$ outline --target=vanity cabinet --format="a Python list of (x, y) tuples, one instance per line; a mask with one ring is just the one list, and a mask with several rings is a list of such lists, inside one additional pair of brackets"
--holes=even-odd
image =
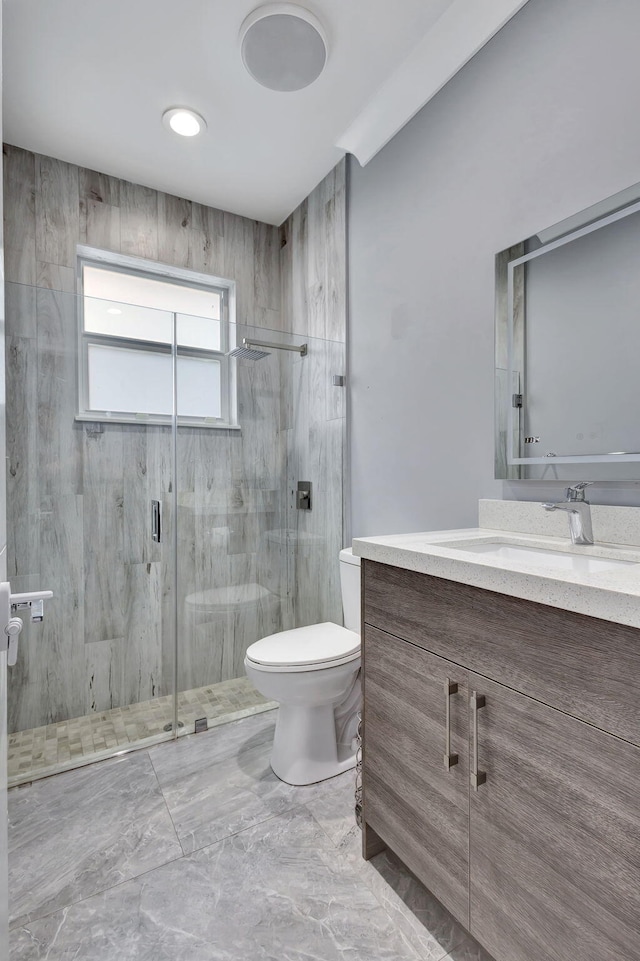
[(470, 792), (470, 931), (498, 961), (631, 961), (640, 957), (640, 749), (547, 706), (478, 675), (470, 675), (470, 686), (485, 696), (485, 706), (478, 711), (478, 759), (480, 769), (486, 772), (486, 782)]
[[(368, 561), (363, 561), (363, 622), (364, 726), (363, 776), (364, 856), (386, 843), (498, 961), (640, 961), (640, 747), (616, 733), (624, 729), (638, 741), (640, 653), (636, 630), (554, 609), (558, 629), (551, 640), (527, 626), (531, 613), (542, 616), (551, 608)], [(565, 637), (571, 646), (583, 639), (585, 656), (575, 658), (566, 684), (576, 690), (585, 683), (585, 698), (580, 705), (575, 693), (563, 700), (557, 666), (536, 655), (550, 643), (561, 653)], [(617, 677), (618, 654), (630, 658), (636, 672)], [(583, 716), (605, 718), (616, 734), (574, 715), (575, 705)], [(448, 712), (451, 752), (458, 754), (458, 764), (445, 766)], [(595, 662), (601, 663), (600, 691), (593, 673)], [(628, 709), (628, 697), (635, 698), (635, 718)], [(636, 649), (624, 647), (631, 631)], [(618, 683), (627, 689), (616, 702)], [(448, 634), (453, 656), (445, 657)], [(451, 684), (459, 685), (455, 694), (445, 695)], [(487, 657), (479, 638), (487, 639)]]
[(430, 878), (430, 889), (464, 925), (468, 925), (469, 829), (467, 720), (468, 683), (467, 672), (439, 657), (368, 626), (366, 637), (366, 748), (367, 814), (377, 831), (417, 875)]

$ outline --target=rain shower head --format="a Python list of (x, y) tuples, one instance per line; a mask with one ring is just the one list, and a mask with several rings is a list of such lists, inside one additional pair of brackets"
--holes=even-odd
[(244, 338), (241, 345), (229, 351), (227, 356), (251, 360), (259, 360), (269, 355), (272, 350), (284, 350), (297, 352), (302, 356), (306, 356), (307, 352), (307, 344), (296, 346), (272, 343)]
[(228, 356), (238, 358), (250, 360), (260, 360), (269, 355), (269, 351), (259, 349), (248, 346), (243, 341), (243, 345), (238, 347), (228, 352)]

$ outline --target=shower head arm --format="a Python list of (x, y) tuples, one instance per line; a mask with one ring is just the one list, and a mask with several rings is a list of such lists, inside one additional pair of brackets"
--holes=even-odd
[(285, 350), (297, 352), (302, 356), (306, 356), (308, 349), (307, 344), (297, 345), (292, 345), (278, 344), (266, 341), (243, 338), (243, 346), (250, 349), (255, 348), (266, 348), (272, 350)]

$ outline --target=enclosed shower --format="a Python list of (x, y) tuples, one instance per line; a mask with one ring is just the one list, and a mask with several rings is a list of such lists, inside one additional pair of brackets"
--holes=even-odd
[(13, 785), (146, 744), (197, 732), (275, 706), (256, 693), (244, 673), (244, 656), (249, 644), (273, 632), (326, 620), (341, 621), (338, 553), (343, 544), (343, 464), (345, 409), (344, 300), (335, 247), (344, 242), (344, 173), (339, 167), (280, 230), (174, 198), (14, 148), (5, 148), (7, 388), (9, 575), (13, 591), (52, 589), (43, 621), (26, 624), (9, 687), (9, 778)]

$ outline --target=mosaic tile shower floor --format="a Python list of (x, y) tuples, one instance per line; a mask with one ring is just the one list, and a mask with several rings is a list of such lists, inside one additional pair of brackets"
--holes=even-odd
[[(11, 734), (9, 738), (8, 763), (9, 786), (13, 786), (89, 763), (135, 745), (157, 742), (170, 736), (164, 728), (173, 721), (173, 697), (169, 695), (138, 703)], [(270, 710), (277, 706), (274, 702), (268, 701), (255, 690), (247, 678), (238, 678), (178, 693), (178, 716), (183, 725), (178, 734), (192, 734), (196, 720), (205, 717), (211, 727)]]

